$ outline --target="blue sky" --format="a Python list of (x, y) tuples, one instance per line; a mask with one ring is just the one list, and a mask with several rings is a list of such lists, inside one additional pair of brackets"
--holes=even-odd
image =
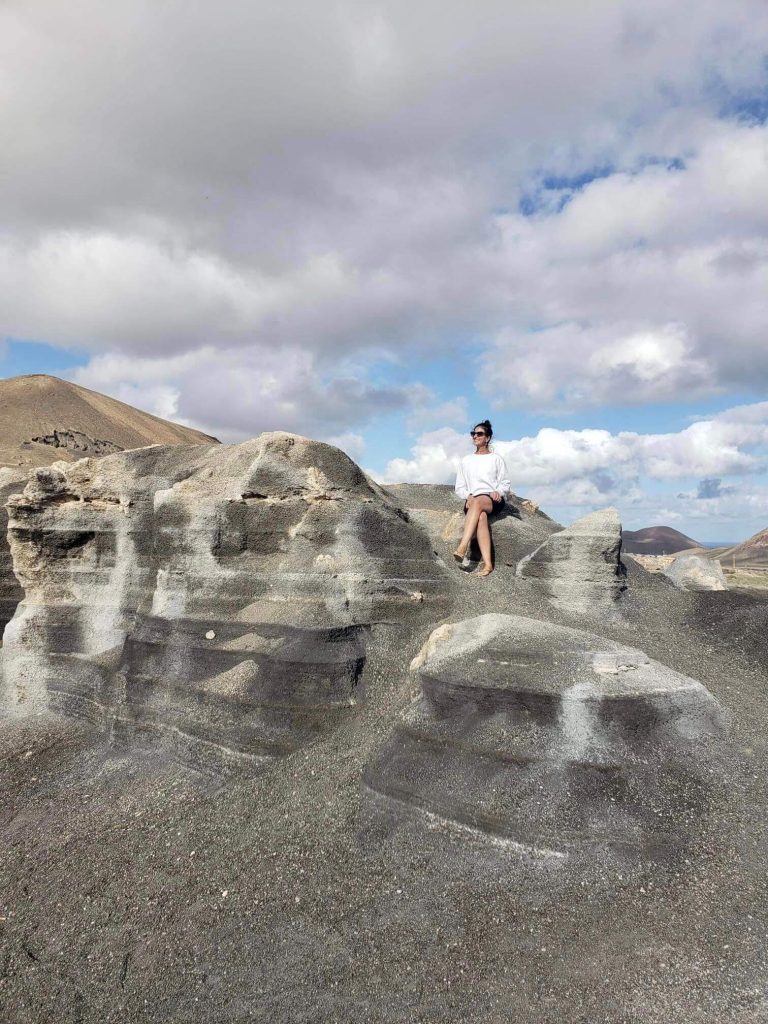
[(739, 539), (768, 526), (768, 10), (762, 0), (597, 0), (589, 6), (387, 0), (373, 5), (225, 0), (217, 7), (78, 0), (79, 18), (66, 17), (54, 0), (12, 1), (0, 10), (0, 49), (6, 75), (0, 270), (0, 375), (52, 372), (233, 442), (267, 429), (288, 429), (338, 443), (380, 480), (450, 481), (474, 421), (489, 415), (515, 487), (565, 523), (600, 505), (617, 505), (628, 528), (667, 522), (701, 540)]

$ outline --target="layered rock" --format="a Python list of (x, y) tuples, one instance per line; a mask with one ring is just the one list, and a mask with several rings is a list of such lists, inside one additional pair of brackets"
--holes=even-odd
[(196, 761), (228, 759), (257, 765), (319, 736), (354, 709), (369, 649), (379, 623), (429, 623), (445, 614), (445, 571), (425, 535), (338, 449), (288, 434), (271, 432), (239, 446), (155, 447), (36, 470), (22, 496), (11, 502), (9, 535), (16, 569), (27, 595), (5, 633), (5, 709), (19, 713), (43, 707), (86, 718), (122, 735), (159, 738)]
[(610, 508), (585, 515), (564, 530), (554, 533), (532, 553), (521, 560), (517, 568), (517, 576), (536, 582), (558, 610), (578, 614), (601, 613), (613, 606), (626, 588), (624, 567), (621, 561), (621, 523), (616, 509)]
[(679, 589), (694, 591), (727, 591), (727, 584), (722, 567), (718, 561), (699, 555), (691, 554), (678, 556), (672, 563), (663, 570), (664, 575), (674, 583)]
[(703, 685), (653, 661), (642, 652), (586, 632), (517, 616), (489, 614), (436, 628), (411, 666), (420, 693), (366, 774), (367, 785), (379, 799), (439, 821), (466, 826), (516, 844), (533, 853), (567, 854), (596, 849), (634, 855), (664, 855), (685, 841), (685, 833), (706, 805), (706, 762), (725, 727), (722, 710)]
[[(443, 557), (450, 559), (462, 535), (464, 524), (463, 505), (450, 485), (399, 484), (386, 487), (387, 493), (407, 510), (412, 519), (426, 531)], [(516, 566), (519, 561), (538, 547), (552, 534), (563, 529), (529, 500), (510, 493), (507, 499), (506, 506), (500, 515), (492, 517), (491, 528), (495, 565), (500, 566)], [(475, 539), (468, 552), (468, 562), (478, 562), (482, 559)]]
[(23, 596), (23, 592), (14, 573), (11, 555), (7, 540), (7, 519), (6, 502), (11, 495), (23, 490), (28, 475), (23, 471), (11, 468), (0, 467), (0, 641), (6, 624), (12, 617), (20, 600)]

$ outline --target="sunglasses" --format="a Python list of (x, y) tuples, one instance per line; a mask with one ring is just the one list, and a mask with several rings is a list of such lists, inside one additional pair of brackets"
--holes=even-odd
[(484, 437), (486, 436), (485, 432), (471, 431), (470, 430), (470, 435), (473, 437)]

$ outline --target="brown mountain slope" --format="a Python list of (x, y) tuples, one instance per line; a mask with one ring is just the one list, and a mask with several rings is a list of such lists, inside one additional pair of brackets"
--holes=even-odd
[(768, 567), (768, 528), (759, 532), (740, 544), (730, 548), (718, 554), (718, 558), (725, 567), (735, 566), (752, 567)]
[(624, 530), (622, 534), (622, 544), (624, 552), (635, 554), (673, 554), (687, 549), (699, 547), (698, 542), (671, 527), (657, 526), (634, 531)]
[(191, 428), (161, 419), (116, 400), (69, 382), (40, 373), (0, 380), (0, 466), (41, 466), (60, 460), (71, 461), (87, 455), (104, 455), (116, 450), (134, 448), (155, 444), (196, 444), (217, 443), (217, 439)]

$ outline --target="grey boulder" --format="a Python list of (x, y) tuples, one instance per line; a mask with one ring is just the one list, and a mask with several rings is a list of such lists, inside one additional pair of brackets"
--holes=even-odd
[(451, 826), (468, 827), (538, 856), (559, 858), (590, 851), (645, 857), (664, 857), (687, 841), (705, 802), (708, 763), (713, 747), (726, 732), (722, 708), (703, 685), (650, 659), (642, 652), (583, 631), (518, 616), (487, 614), (436, 628), (411, 666), (419, 694), (367, 772), (366, 781), (373, 797)]
[(616, 509), (608, 508), (587, 514), (574, 522), (570, 527), (552, 534), (535, 550), (521, 560), (517, 567), (517, 576), (534, 582), (557, 608), (565, 613), (580, 614), (601, 613), (612, 607), (626, 589), (624, 565), (621, 561), (621, 523)]
[(670, 565), (663, 570), (663, 574), (682, 590), (697, 591), (727, 591), (727, 584), (721, 565), (717, 560), (694, 554), (678, 556)]

